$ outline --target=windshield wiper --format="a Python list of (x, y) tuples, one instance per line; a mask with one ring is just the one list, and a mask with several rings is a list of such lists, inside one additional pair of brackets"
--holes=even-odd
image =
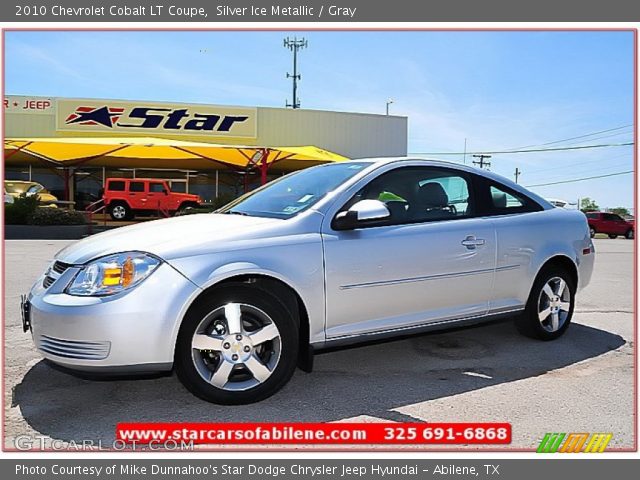
[(249, 216), (249, 214), (245, 212), (239, 211), (234, 211), (230, 210), (224, 213), (227, 213), (225, 214), (238, 215), (245, 216)]

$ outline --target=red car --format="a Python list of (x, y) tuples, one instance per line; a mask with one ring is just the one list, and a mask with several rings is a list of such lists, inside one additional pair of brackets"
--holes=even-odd
[(165, 180), (138, 178), (134, 179), (124, 178), (109, 178), (107, 180), (103, 197), (107, 210), (114, 220), (125, 220), (133, 218), (136, 213), (149, 213), (163, 211), (173, 214), (177, 211), (192, 207), (198, 207), (202, 202), (201, 198), (197, 195), (182, 193), (172, 192)]
[(613, 239), (620, 235), (624, 236), (628, 239), (634, 239), (634, 223), (626, 220), (617, 214), (601, 212), (586, 212), (591, 235), (592, 239), (596, 233), (601, 233), (606, 234)]

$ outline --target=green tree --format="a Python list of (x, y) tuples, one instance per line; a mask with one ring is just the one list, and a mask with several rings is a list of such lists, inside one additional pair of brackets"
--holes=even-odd
[(609, 212), (614, 213), (624, 217), (625, 216), (629, 216), (630, 214), (630, 212), (628, 208), (624, 207), (614, 207), (616, 208), (611, 208)]
[(599, 210), (599, 207), (595, 201), (588, 197), (586, 197), (581, 199), (581, 203), (580, 207), (582, 211), (595, 211)]

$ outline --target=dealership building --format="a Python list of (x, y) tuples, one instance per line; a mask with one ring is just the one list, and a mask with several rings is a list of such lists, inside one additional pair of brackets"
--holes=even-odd
[(398, 116), (301, 109), (212, 105), (122, 100), (58, 98), (8, 95), (4, 100), (5, 139), (4, 154), (6, 180), (36, 180), (59, 198), (75, 201), (78, 209), (99, 198), (105, 179), (114, 177), (163, 178), (170, 183), (172, 190), (197, 194), (207, 201), (238, 195), (244, 190), (293, 170), (320, 163), (348, 158), (403, 156), (407, 154), (407, 117)]

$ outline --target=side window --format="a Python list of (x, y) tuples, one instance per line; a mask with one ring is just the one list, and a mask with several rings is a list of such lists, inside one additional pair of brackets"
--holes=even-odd
[(539, 204), (525, 195), (515, 191), (508, 187), (492, 181), (485, 178), (480, 180), (482, 201), (483, 205), (483, 215), (504, 215), (539, 211), (543, 209)]
[(492, 208), (499, 209), (518, 209), (524, 206), (524, 201), (516, 196), (510, 193), (504, 191), (494, 186), (491, 186), (490, 189), (492, 205)]
[(150, 183), (149, 187), (149, 191), (152, 192), (156, 193), (160, 193), (164, 192), (164, 185), (161, 183)]
[(588, 213), (586, 214), (587, 218), (592, 219), (598, 219), (598, 214), (596, 213)]
[(619, 215), (615, 214), (604, 214), (603, 217), (604, 220), (618, 222), (622, 220), (622, 219)]
[(125, 189), (125, 182), (123, 181), (109, 181), (108, 184), (107, 190), (112, 191), (124, 191)]
[(402, 167), (383, 174), (373, 180), (357, 193), (342, 209), (345, 210), (358, 201), (368, 199), (374, 199), (384, 202), (391, 214), (390, 219), (381, 225), (388, 225), (457, 219), (466, 217), (472, 214), (472, 205), (470, 199), (470, 181), (466, 173), (451, 169), (432, 167)]
[(129, 191), (132, 192), (144, 192), (145, 190), (144, 186), (144, 182), (131, 181), (129, 185)]

